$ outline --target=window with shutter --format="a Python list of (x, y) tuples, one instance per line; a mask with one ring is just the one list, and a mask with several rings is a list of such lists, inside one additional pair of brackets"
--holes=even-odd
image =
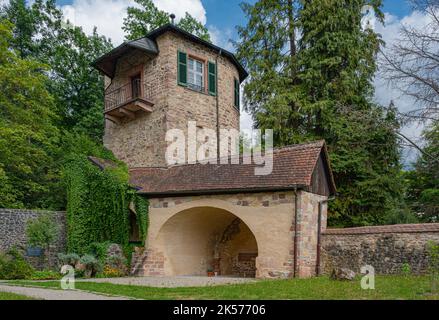
[(198, 60), (191, 57), (189, 57), (187, 61), (188, 61), (187, 68), (187, 83), (188, 87), (196, 91), (203, 92), (205, 92), (205, 85), (204, 81), (205, 77), (205, 69), (204, 62)]
[(187, 54), (183, 52), (179, 51), (178, 52), (178, 84), (183, 86), (187, 86)]
[(217, 71), (216, 64), (212, 62), (209, 62), (208, 65), (208, 86), (209, 94), (212, 95), (216, 95), (217, 93)]
[(234, 81), (234, 104), (237, 109), (241, 108), (240, 107), (240, 85), (239, 80), (235, 78)]

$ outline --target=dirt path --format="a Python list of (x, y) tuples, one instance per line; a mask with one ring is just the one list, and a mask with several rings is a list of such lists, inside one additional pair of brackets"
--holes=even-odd
[(0, 292), (6, 292), (13, 293), (30, 297), (37, 299), (48, 300), (129, 300), (129, 298), (108, 296), (95, 294), (82, 291), (74, 290), (59, 290), (38, 288), (11, 286), (0, 284)]

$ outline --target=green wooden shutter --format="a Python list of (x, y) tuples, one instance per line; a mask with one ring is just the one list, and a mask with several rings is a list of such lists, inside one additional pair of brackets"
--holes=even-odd
[(187, 54), (183, 52), (179, 51), (178, 52), (178, 84), (183, 86), (187, 86)]
[(240, 85), (239, 80), (235, 78), (234, 81), (234, 103), (235, 107), (239, 109), (240, 107)]
[(217, 71), (216, 64), (212, 62), (209, 62), (208, 65), (208, 86), (209, 94), (212, 95), (216, 95), (217, 93)]

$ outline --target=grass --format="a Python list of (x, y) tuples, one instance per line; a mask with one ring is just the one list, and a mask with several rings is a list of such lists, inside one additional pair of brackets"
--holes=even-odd
[(0, 292), (0, 301), (5, 300), (32, 300), (34, 299), (23, 295), (20, 295), (12, 293), (4, 292)]
[[(333, 281), (326, 277), (307, 279), (261, 281), (254, 283), (235, 285), (204, 287), (178, 288), (156, 288), (140, 286), (110, 284), (106, 283), (76, 282), (76, 289), (99, 293), (151, 300), (257, 300), (261, 299), (284, 300), (401, 300), (427, 299), (439, 300), (439, 294), (434, 295), (429, 293), (431, 286), (430, 276), (377, 276), (375, 282), (376, 290), (363, 290), (360, 286), (360, 281), (347, 282)], [(60, 283), (56, 281), (44, 282), (14, 281), (13, 284), (53, 288), (60, 288)]]

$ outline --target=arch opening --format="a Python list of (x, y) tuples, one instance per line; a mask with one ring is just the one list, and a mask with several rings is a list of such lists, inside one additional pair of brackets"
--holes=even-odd
[(178, 276), (205, 276), (212, 272), (218, 276), (251, 278), (256, 276), (256, 259), (258, 255), (258, 247), (256, 239), (252, 231), (240, 218), (228, 211), (222, 209), (210, 207), (198, 207), (182, 211), (169, 219), (162, 227), (158, 235), (157, 241), (164, 250), (165, 260), (165, 269), (167, 274)]

